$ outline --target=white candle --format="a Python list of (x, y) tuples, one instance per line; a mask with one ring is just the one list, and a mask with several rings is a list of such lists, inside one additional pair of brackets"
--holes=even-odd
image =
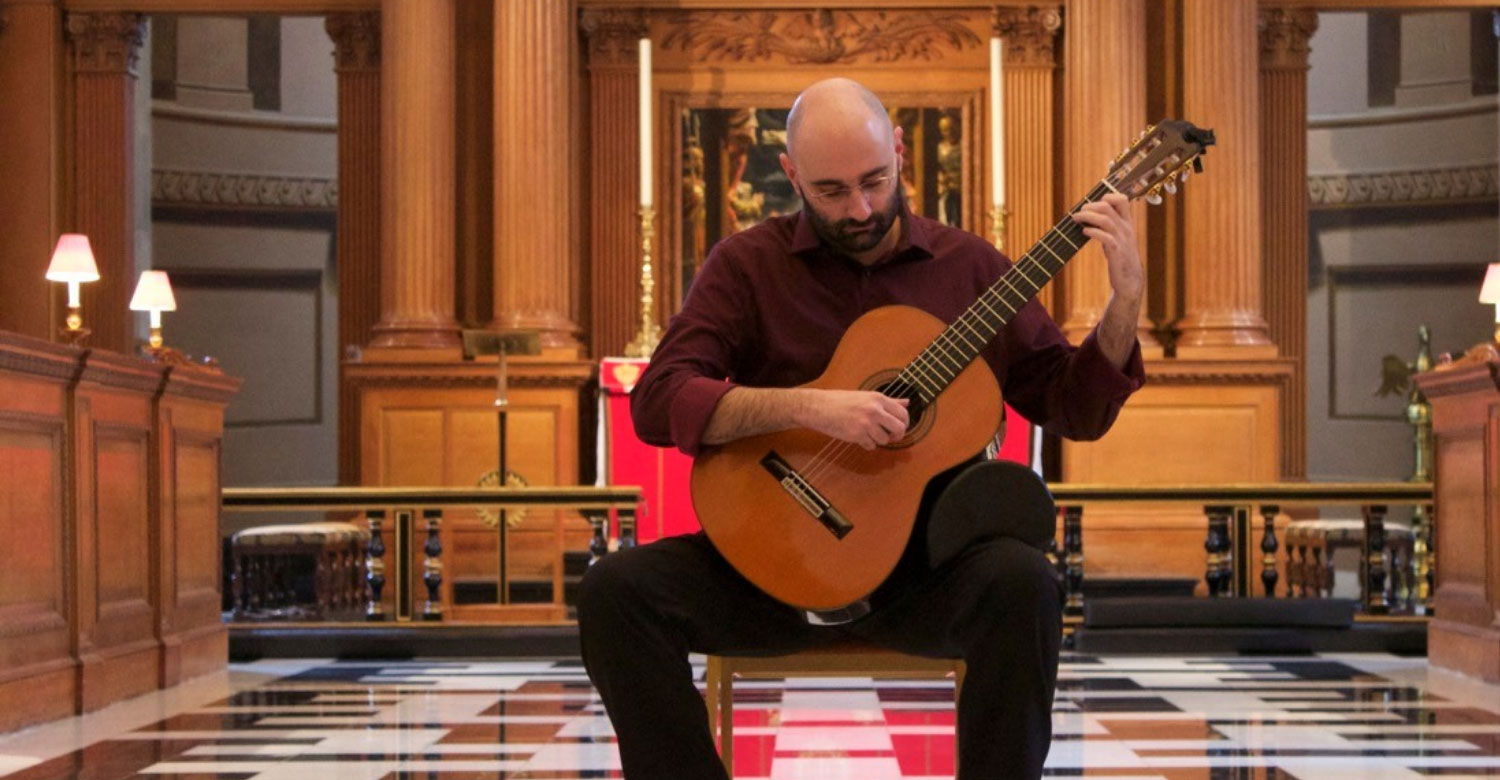
[(652, 159), (652, 125), (651, 56), (651, 42), (649, 38), (640, 38), (639, 43), (639, 111), (640, 165), (640, 206), (644, 208), (652, 207), (653, 202)]
[(1004, 203), (1003, 115), (1002, 110), (1003, 99), (1001, 73), (1002, 41), (999, 36), (990, 38), (990, 137), (991, 159), (991, 194), (993, 206), (1003, 207)]

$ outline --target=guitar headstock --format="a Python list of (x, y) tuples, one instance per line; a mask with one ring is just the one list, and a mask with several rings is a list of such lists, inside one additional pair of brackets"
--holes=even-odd
[(1112, 188), (1133, 200), (1143, 196), (1151, 204), (1161, 203), (1161, 192), (1175, 193), (1177, 182), (1186, 180), (1189, 172), (1202, 172), (1200, 155), (1215, 142), (1213, 130), (1199, 128), (1186, 121), (1169, 119), (1152, 126), (1113, 163), (1105, 180)]

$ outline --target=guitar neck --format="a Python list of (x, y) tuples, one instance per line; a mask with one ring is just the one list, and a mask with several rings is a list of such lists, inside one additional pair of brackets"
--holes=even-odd
[(921, 403), (930, 404), (983, 350), (1018, 311), (1057, 274), (1087, 241), (1082, 225), (1071, 218), (1085, 204), (1099, 200), (1112, 190), (1102, 181), (1048, 231), (959, 317), (902, 370), (896, 381), (915, 391)]

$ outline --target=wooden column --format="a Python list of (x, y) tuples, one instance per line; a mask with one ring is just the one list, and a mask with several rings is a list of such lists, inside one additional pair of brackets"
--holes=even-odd
[(1179, 357), (1275, 357), (1262, 312), (1261, 277), (1262, 253), (1258, 89), (1257, 4), (1255, 0), (1183, 0), (1181, 79), (1184, 115), (1196, 124), (1213, 129), (1220, 142), (1209, 155), (1210, 171), (1189, 181), (1183, 191), (1185, 309), (1177, 351)]
[[(1019, 257), (1056, 222), (1054, 98), (1057, 38), (1063, 22), (1059, 7), (997, 8), (994, 15), (994, 32), (1004, 39), (1004, 139), (1008, 213), (1004, 251), (1011, 257)], [(1050, 304), (1052, 285), (1043, 290), (1043, 301)]]
[(1283, 355), (1295, 360), (1295, 372), (1284, 434), (1286, 451), (1285, 476), (1296, 478), (1306, 475), (1306, 371), (1308, 247), (1307, 144), (1307, 81), (1309, 41), (1317, 26), (1317, 13), (1311, 10), (1274, 8), (1259, 11), (1260, 53), (1259, 98), (1262, 160), (1275, 162), (1261, 166), (1261, 209), (1265, 256), (1262, 277), (1269, 337)]
[(382, 0), (381, 167), (381, 320), (376, 326), (372, 347), (456, 348), (459, 328), (454, 317), (455, 204), (455, 131), (454, 0)]
[(50, 304), (59, 287), (43, 279), (60, 228), (61, 180), (58, 173), (65, 144), (61, 135), (64, 93), (58, 73), (63, 61), (61, 49), (62, 14), (53, 0), (0, 0), (0, 95), (26, 97), (7, 101), (0, 117), (0, 168), (7, 182), (0, 190), (0, 260), (0, 290), (6, 290), (4, 305), (0, 307), (0, 329), (48, 339), (61, 325), (61, 316), (52, 318)]
[(577, 349), (577, 328), (570, 316), (573, 276), (571, 203), (573, 185), (572, 152), (570, 44), (575, 34), (572, 4), (553, 0), (497, 0), (495, 10), (495, 326), (502, 329), (522, 328), (542, 331), (544, 346)]
[(592, 271), (590, 318), (591, 347), (595, 358), (621, 354), (638, 327), (640, 257), (639, 220), (635, 210), (638, 199), (638, 39), (647, 33), (643, 12), (636, 10), (585, 8), (580, 23), (587, 40), (590, 112), (590, 264)]
[(89, 345), (129, 353), (133, 344), (128, 301), (136, 281), (134, 257), (134, 120), (135, 66), (144, 34), (145, 16), (135, 13), (69, 13), (65, 24), (73, 89), (71, 132), (72, 158), (68, 176), (72, 207), (71, 230), (88, 235), (102, 279), (83, 286), (82, 301), (85, 325), (93, 330)]
[[(1107, 174), (1108, 164), (1146, 129), (1146, 9), (1144, 0), (1070, 0), (1068, 7), (1064, 95), (1064, 181), (1057, 216), (1077, 202)], [(1096, 326), (1110, 297), (1107, 265), (1101, 249), (1091, 243), (1063, 271), (1066, 314), (1062, 319), (1064, 331), (1075, 344)], [(1161, 352), (1143, 312), (1137, 331), (1143, 347), (1150, 355)], [(1134, 212), (1142, 261), (1147, 261), (1144, 204), (1136, 203)]]
[[(335, 66), (338, 82), (338, 172), (339, 194), (336, 251), (338, 282), (338, 349), (368, 344), (381, 313), (381, 221), (380, 166), (369, 163), (380, 158), (380, 78), (381, 32), (378, 12), (329, 14), (324, 25), (335, 46)], [(358, 397), (341, 374), (339, 404), (339, 483), (357, 485)]]

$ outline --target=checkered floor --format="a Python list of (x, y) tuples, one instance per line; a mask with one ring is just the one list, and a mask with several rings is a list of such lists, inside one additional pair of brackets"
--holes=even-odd
[[(235, 780), (394, 780), (414, 775), (457, 780), (555, 780), (620, 777), (612, 730), (577, 661), (443, 661), (402, 663), (272, 662), (235, 666), (228, 680), (191, 690), (0, 738), (0, 777), (10, 780), (157, 778), (168, 775)], [(1429, 672), (1423, 660), (1374, 655), (1278, 658), (1104, 657), (1069, 655), (1064, 660), (1054, 713), (1055, 737), (1048, 763), (1048, 775), (1181, 780), (1190, 778), (1330, 780), (1500, 777), (1500, 690)], [(792, 779), (952, 778), (954, 769), (952, 682), (806, 679), (739, 683), (736, 687), (736, 777)]]

